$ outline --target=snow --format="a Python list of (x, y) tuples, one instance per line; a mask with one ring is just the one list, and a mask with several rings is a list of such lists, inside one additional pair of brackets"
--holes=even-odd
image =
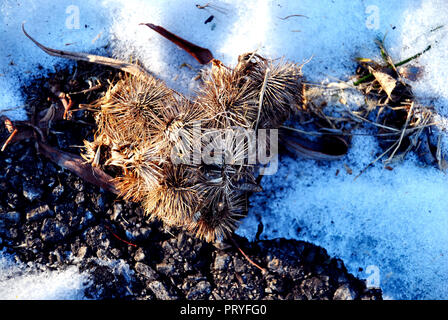
[[(85, 292), (92, 284), (91, 274), (87, 271), (81, 272), (78, 267), (70, 263), (80, 262), (78, 258), (70, 255), (68, 258), (67, 265), (57, 270), (50, 270), (44, 266), (38, 264), (17, 262), (15, 257), (0, 250), (0, 300), (86, 300)], [(130, 287), (134, 273), (123, 259), (109, 260), (93, 259), (95, 263), (100, 266), (104, 266), (110, 269), (110, 272), (117, 276), (123, 276), (123, 279)], [(97, 299), (103, 292), (90, 292), (94, 296), (89, 298)]]
[(52, 271), (45, 271), (39, 270), (34, 266), (30, 266), (15, 262), (13, 257), (5, 253), (0, 251), (0, 300), (7, 300), (76, 300), (85, 299), (84, 294), (84, 290), (89, 283), (88, 278), (88, 274), (80, 273), (76, 267), (72, 266), (64, 270)]
[[(228, 65), (234, 65), (239, 54), (254, 50), (273, 59), (282, 57), (298, 62), (308, 61), (303, 70), (308, 81), (318, 83), (345, 80), (355, 71), (354, 57), (372, 57), (380, 59), (374, 39), (386, 35), (385, 44), (395, 62), (410, 57), (432, 45), (431, 49), (411, 64), (424, 68), (421, 78), (412, 84), (419, 101), (434, 105), (446, 127), (448, 112), (448, 88), (445, 83), (448, 76), (447, 27), (437, 28), (448, 23), (448, 4), (443, 0), (364, 1), (258, 0), (238, 1), (234, 0), (212, 1), (213, 8), (199, 9), (194, 5), (207, 1), (82, 0), (41, 1), (29, 0), (4, 0), (0, 5), (0, 110), (13, 109), (3, 113), (15, 119), (25, 118), (20, 87), (36, 75), (53, 70), (54, 66), (69, 62), (47, 56), (24, 37), (19, 26), (25, 19), (28, 32), (45, 45), (66, 50), (105, 53), (124, 59), (137, 59), (152, 73), (180, 92), (191, 95), (197, 83), (193, 80), (200, 68), (195, 60), (153, 31), (138, 23), (149, 22), (160, 25), (192, 42), (210, 49), (216, 58)], [(448, 208), (446, 175), (435, 168), (422, 165), (411, 154), (404, 162), (393, 164), (393, 171), (385, 170), (379, 162), (354, 181), (354, 177), (380, 153), (375, 139), (368, 136), (356, 136), (348, 155), (340, 161), (326, 163), (282, 157), (277, 175), (263, 177), (263, 192), (253, 197), (251, 212), (237, 232), (253, 240), (260, 220), (265, 226), (260, 238), (282, 237), (307, 241), (325, 247), (330, 255), (342, 258), (350, 271), (382, 288), (386, 297), (393, 299), (448, 299), (447, 273), (448, 269)], [(215, 15), (211, 23), (203, 24), (210, 15)], [(442, 140), (446, 151), (448, 143), (445, 134)], [(353, 170), (352, 176), (347, 173), (345, 165)], [(187, 62), (193, 69), (180, 66)], [(79, 8), (79, 25), (75, 17)], [(29, 294), (17, 291), (21, 297)], [(4, 267), (0, 273), (8, 272)]]

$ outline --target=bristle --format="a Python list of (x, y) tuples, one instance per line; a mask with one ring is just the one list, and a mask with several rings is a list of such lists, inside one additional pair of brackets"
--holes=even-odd
[(147, 185), (143, 179), (133, 172), (129, 172), (128, 174), (120, 176), (114, 179), (115, 184), (120, 193), (119, 195), (126, 200), (134, 201), (138, 202), (144, 200), (144, 195), (148, 192)]
[(206, 76), (204, 80), (204, 84), (198, 94), (197, 100), (204, 108), (207, 112), (210, 119), (208, 125), (212, 128), (228, 128), (233, 127), (252, 128), (256, 119), (257, 113), (257, 95), (250, 87), (248, 80), (245, 76), (220, 64), (218, 65), (213, 65), (212, 70)]
[[(249, 75), (254, 85), (254, 90), (261, 91), (264, 82), (266, 81), (265, 91), (263, 97), (261, 115), (259, 128), (276, 128), (289, 118), (294, 111), (298, 109), (300, 105), (302, 89), (301, 84), (302, 73), (301, 66), (294, 64), (282, 61), (274, 63), (268, 60), (257, 59), (256, 63), (252, 63)], [(267, 71), (270, 71), (265, 81)]]
[(165, 157), (170, 157), (173, 151), (173, 147), (177, 147), (177, 156), (181, 157), (182, 155), (191, 154), (196, 142), (193, 139), (193, 132), (196, 125), (200, 127), (205, 115), (203, 108), (200, 104), (190, 102), (188, 99), (178, 96), (173, 101), (161, 108), (157, 109), (151, 120), (147, 131), (152, 141), (160, 146), (160, 152)]
[(217, 239), (222, 239), (232, 234), (237, 227), (240, 219), (245, 216), (245, 199), (243, 195), (236, 196), (222, 188), (220, 191), (216, 190), (212, 202), (202, 208), (202, 210), (198, 211), (193, 222), (189, 225), (188, 229), (194, 233), (198, 238), (203, 239), (209, 242), (213, 241)]
[(120, 135), (119, 140), (123, 142), (130, 143), (137, 141), (143, 141), (149, 138), (149, 129), (157, 111), (162, 109), (167, 105), (172, 104), (174, 100), (174, 93), (161, 81), (151, 78), (147, 78), (131, 76), (126, 76), (112, 87), (102, 100), (100, 101), (102, 118), (102, 130), (111, 135)]
[(197, 169), (188, 167), (183, 165), (175, 165), (168, 163), (163, 166), (163, 171), (164, 179), (159, 186), (148, 191), (145, 197), (144, 204), (147, 214), (156, 216), (170, 226), (182, 226), (191, 222), (197, 207), (201, 202), (201, 196), (194, 187), (198, 178), (199, 173)]

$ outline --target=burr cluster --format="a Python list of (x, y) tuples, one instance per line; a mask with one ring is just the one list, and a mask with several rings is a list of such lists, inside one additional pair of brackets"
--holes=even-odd
[[(202, 84), (194, 99), (189, 99), (167, 87), (163, 82), (153, 77), (126, 74), (117, 82), (110, 87), (106, 95), (87, 108), (94, 109), (97, 128), (93, 142), (86, 141), (83, 157), (93, 165), (114, 173), (114, 182), (123, 198), (141, 202), (149, 219), (159, 219), (169, 226), (181, 227), (208, 241), (224, 238), (234, 231), (239, 221), (247, 212), (249, 194), (260, 189), (256, 180), (260, 166), (259, 160), (251, 161), (251, 157), (260, 146), (260, 139), (254, 139), (261, 130), (267, 131), (276, 129), (302, 104), (301, 66), (283, 61), (271, 61), (253, 53), (240, 55), (236, 68), (229, 68), (217, 60), (212, 60), (212, 67), (203, 74)], [(269, 135), (266, 150), (273, 152), (275, 140)]]

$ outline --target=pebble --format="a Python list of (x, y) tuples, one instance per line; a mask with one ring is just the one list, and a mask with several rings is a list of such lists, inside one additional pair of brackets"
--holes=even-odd
[(213, 268), (216, 270), (226, 270), (231, 259), (231, 257), (227, 254), (217, 254), (215, 259), (214, 262)]
[(341, 286), (335, 291), (333, 298), (335, 300), (354, 300), (356, 297), (356, 293), (346, 284), (345, 284)]
[(210, 294), (212, 290), (212, 288), (211, 284), (207, 281), (199, 281), (195, 286), (191, 288), (186, 296), (187, 300), (198, 299), (203, 299), (207, 298)]
[(35, 208), (29, 211), (26, 215), (26, 219), (30, 222), (32, 222), (40, 220), (45, 218), (52, 217), (56, 214), (51, 210), (47, 204), (46, 204)]
[(0, 213), (0, 221), (4, 221), (10, 224), (18, 224), (20, 221), (20, 213), (16, 211), (10, 211), (12, 212)]
[(41, 230), (40, 235), (43, 241), (48, 242), (56, 243), (61, 241), (69, 235), (69, 229), (66, 225), (61, 222), (54, 219), (45, 219), (42, 226)]
[(139, 262), (138, 261), (135, 265), (135, 270), (140, 274), (150, 281), (157, 280), (159, 277), (158, 273), (156, 271), (146, 264)]
[(23, 195), (25, 198), (31, 202), (33, 202), (38, 199), (41, 199), (44, 192), (43, 189), (33, 185), (33, 184), (27, 182), (23, 184)]
[(134, 255), (134, 259), (137, 263), (138, 262), (145, 260), (146, 256), (143, 249), (142, 248), (138, 248)]
[(171, 293), (168, 288), (163, 282), (156, 280), (157, 281), (153, 281), (148, 284), (148, 288), (152, 291), (157, 299), (162, 300), (174, 300), (178, 297), (177, 296)]

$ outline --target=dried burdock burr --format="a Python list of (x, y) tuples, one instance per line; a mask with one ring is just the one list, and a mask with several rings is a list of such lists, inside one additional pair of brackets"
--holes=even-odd
[(169, 226), (184, 227), (192, 223), (194, 215), (200, 206), (202, 196), (195, 187), (199, 178), (199, 170), (194, 167), (183, 165), (176, 165), (171, 163), (167, 163), (162, 166), (163, 179), (158, 186), (148, 189), (144, 197), (143, 204), (147, 214), (152, 217), (156, 217), (160, 219)]
[(239, 62), (236, 69), (241, 73), (245, 73), (250, 78), (251, 90), (255, 93), (260, 94), (259, 109), (260, 107), (258, 128), (277, 128), (287, 120), (293, 113), (297, 111), (302, 101), (302, 66), (284, 61), (278, 61), (274, 62), (252, 53), (247, 53), (239, 57)]
[(237, 167), (229, 165), (224, 165), (220, 167), (208, 166), (202, 166), (203, 174), (200, 176), (201, 180), (195, 187), (202, 196), (202, 203), (200, 209), (195, 214), (193, 223), (188, 228), (195, 233), (197, 237), (210, 241), (217, 239), (222, 239), (229, 235), (234, 231), (238, 224), (239, 219), (245, 216), (246, 208), (246, 200), (245, 193), (238, 189), (238, 185), (242, 182), (253, 177), (252, 167)]
[(140, 143), (140, 141), (147, 141), (150, 137), (150, 128), (153, 126), (154, 118), (157, 118), (157, 111), (163, 109), (169, 104), (174, 104), (174, 93), (161, 81), (149, 76), (144, 77), (140, 76), (124, 75), (123, 79), (119, 80), (116, 84), (109, 89), (104, 98), (100, 99), (96, 104), (96, 108), (99, 113), (97, 122), (99, 123), (101, 132), (110, 136), (117, 135), (120, 143)]
[(160, 152), (166, 158), (174, 156), (181, 159), (193, 153), (195, 147), (200, 149), (200, 140), (194, 137), (195, 127), (200, 127), (205, 116), (204, 108), (199, 104), (191, 101), (183, 96), (177, 95), (174, 99), (160, 108), (154, 110), (154, 113), (148, 128), (148, 132), (152, 141), (160, 146)]
[(249, 128), (253, 128), (256, 120), (258, 107), (257, 106), (257, 93), (252, 90), (252, 84), (249, 79), (242, 73), (224, 66), (221, 62), (214, 60), (212, 66), (211, 70), (204, 75), (203, 79), (204, 83), (199, 90), (197, 100), (204, 108), (210, 120), (207, 124), (208, 127), (221, 129), (234, 127)]

